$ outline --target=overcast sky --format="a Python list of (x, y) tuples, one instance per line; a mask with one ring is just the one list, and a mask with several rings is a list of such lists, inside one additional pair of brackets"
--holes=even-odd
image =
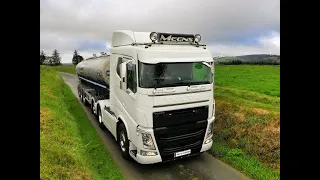
[(208, 45), (214, 56), (223, 55), (231, 55), (258, 54), (262, 53), (273, 54), (280, 54), (280, 0), (111, 0), (40, 0), (40, 47), (47, 55), (51, 55), (53, 50), (56, 49), (60, 52), (62, 58), (61, 63), (71, 63), (72, 55), (75, 48), (85, 59), (94, 53), (105, 52), (109, 52), (112, 35), (113, 30), (127, 30), (151, 32), (150, 31), (200, 34), (202, 38), (201, 42)]

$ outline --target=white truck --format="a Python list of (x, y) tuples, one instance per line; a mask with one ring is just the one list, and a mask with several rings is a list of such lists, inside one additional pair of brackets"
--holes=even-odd
[(92, 113), (96, 115), (100, 127), (108, 129), (119, 144), (124, 159), (132, 158), (142, 164), (149, 164), (169, 161), (196, 155), (210, 149), (212, 145), (213, 125), (215, 117), (214, 84), (214, 65), (212, 55), (205, 45), (199, 43), (201, 39), (200, 34), (180, 34), (153, 32), (134, 32), (126, 30), (113, 31), (112, 46), (109, 55), (104, 54), (87, 59), (76, 66), (76, 70), (79, 80), (78, 93), (83, 103), (90, 105)]

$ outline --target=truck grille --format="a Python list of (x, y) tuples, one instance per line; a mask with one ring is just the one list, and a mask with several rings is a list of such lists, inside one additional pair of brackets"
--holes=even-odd
[(153, 127), (158, 128), (158, 127), (162, 127), (175, 126), (181, 124), (194, 123), (200, 120), (207, 120), (208, 116), (208, 106), (201, 106), (203, 107), (199, 107), (184, 109), (170, 111), (156, 112), (153, 113)]
[(157, 112), (153, 113), (154, 131), (155, 139), (161, 156), (163, 161), (169, 161), (174, 159), (174, 153), (185, 150), (191, 149), (191, 154), (189, 155), (194, 155), (200, 152), (205, 135), (207, 126), (208, 110), (208, 106), (193, 108), (178, 110), (162, 112), (161, 113)]

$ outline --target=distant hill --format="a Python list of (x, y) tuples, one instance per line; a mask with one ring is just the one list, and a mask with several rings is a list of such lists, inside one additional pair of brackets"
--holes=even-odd
[(257, 64), (261, 63), (266, 64), (264, 63), (276, 64), (280, 64), (280, 55), (259, 54), (258, 54), (252, 54), (252, 55), (234, 56), (218, 57), (214, 57), (215, 63), (220, 64), (228, 64), (232, 62), (240, 62), (240, 64), (252, 64), (257, 63)]

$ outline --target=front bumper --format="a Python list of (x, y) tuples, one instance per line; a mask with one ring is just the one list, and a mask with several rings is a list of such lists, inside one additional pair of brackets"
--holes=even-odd
[(204, 152), (210, 149), (211, 149), (213, 143), (211, 139), (211, 142), (206, 144), (203, 144), (201, 149), (200, 152)]
[(150, 156), (143, 156), (139, 154), (137, 154), (137, 156), (135, 158), (136, 161), (141, 164), (152, 164), (162, 162), (161, 156), (160, 155)]
[[(159, 154), (154, 156), (143, 156), (138, 153), (136, 156), (137, 157), (133, 157), (138, 163), (143, 164), (153, 164), (163, 162), (161, 156)], [(201, 153), (206, 151), (210, 149), (213, 143), (212, 144), (212, 140), (210, 143), (204, 144), (203, 144), (201, 149), (200, 152)], [(186, 158), (192, 156), (199, 154), (199, 153), (195, 154), (192, 154), (184, 156), (177, 158), (178, 159)]]
[[(150, 133), (151, 133), (156, 146), (156, 149), (157, 155), (153, 156), (144, 156), (139, 153), (140, 148), (138, 148), (138, 152), (135, 156), (131, 154), (132, 158), (136, 160), (138, 163), (143, 164), (151, 164), (163, 162), (171, 161), (197, 155), (211, 149), (211, 148), (213, 144), (212, 140), (208, 143), (206, 144), (204, 143), (206, 139), (204, 139), (203, 138), (202, 145), (198, 146), (198, 148), (194, 149), (191, 150), (192, 153), (188, 155), (183, 156), (176, 158), (169, 158), (165, 156), (163, 158), (160, 153), (158, 143), (155, 138), (154, 133), (155, 132), (150, 131)], [(213, 122), (215, 118), (213, 117), (212, 117), (208, 119), (205, 131), (204, 138), (205, 138), (205, 135), (208, 130), (209, 124)], [(177, 151), (182, 151), (186, 149), (181, 149)], [(137, 147), (141, 147), (140, 143)]]

